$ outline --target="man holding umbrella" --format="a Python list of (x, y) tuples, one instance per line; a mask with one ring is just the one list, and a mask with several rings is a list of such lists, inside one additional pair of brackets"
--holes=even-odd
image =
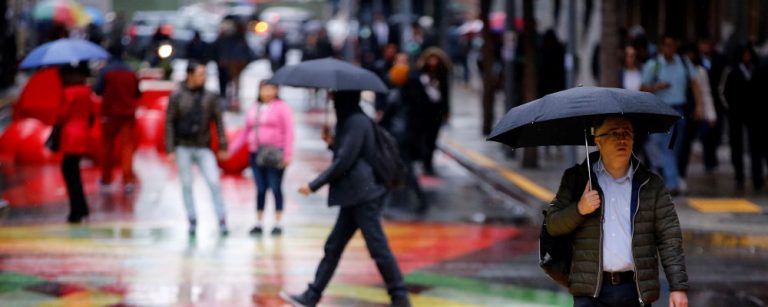
[(571, 167), (565, 172), (560, 187), (547, 213), (547, 231), (554, 236), (572, 234), (574, 250), (570, 275), (570, 291), (574, 296), (574, 306), (646, 306), (659, 298), (658, 263), (660, 259), (670, 285), (670, 297), (669, 306), (687, 306), (688, 279), (684, 259), (680, 226), (673, 202), (660, 177), (652, 173), (632, 154), (634, 130), (631, 120), (620, 116), (597, 117), (593, 125), (594, 139), (599, 152), (590, 154), (588, 158), (593, 161), (591, 171), (596, 181), (589, 182), (585, 165)]
[(574, 306), (648, 306), (659, 298), (658, 262), (662, 265), (670, 286), (670, 306), (687, 306), (688, 279), (684, 258), (680, 225), (671, 196), (662, 178), (648, 170), (633, 154), (634, 136), (638, 134), (668, 132), (680, 117), (676, 110), (665, 104), (653, 94), (616, 88), (577, 87), (548, 95), (510, 110), (494, 129), (488, 140), (498, 141), (516, 148), (531, 146), (584, 144), (587, 149), (592, 140), (599, 150), (587, 155), (585, 162), (566, 170), (555, 198), (548, 207), (540, 241), (540, 265), (552, 279), (569, 288), (574, 297)]

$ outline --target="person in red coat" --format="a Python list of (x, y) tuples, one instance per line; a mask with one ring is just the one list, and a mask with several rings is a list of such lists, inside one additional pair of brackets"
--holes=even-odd
[(88, 151), (88, 137), (89, 131), (95, 117), (95, 105), (90, 87), (85, 84), (88, 68), (65, 66), (60, 69), (64, 87), (63, 91), (64, 95), (57, 122), (61, 125), (60, 146), (59, 150), (63, 153), (62, 172), (65, 180), (70, 206), (70, 211), (67, 221), (71, 223), (79, 223), (90, 214), (83, 188), (79, 163), (81, 159)]

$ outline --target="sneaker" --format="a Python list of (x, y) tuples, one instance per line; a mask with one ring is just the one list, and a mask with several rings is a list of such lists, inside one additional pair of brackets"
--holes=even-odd
[(249, 233), (251, 235), (261, 235), (263, 231), (261, 226), (256, 226), (252, 228)]
[(299, 295), (292, 295), (284, 291), (280, 291), (279, 296), (284, 300), (290, 304), (295, 307), (312, 307), (316, 306), (318, 299), (313, 299), (307, 290)]
[(275, 227), (271, 232), (272, 235), (281, 235), (282, 233), (282, 228), (280, 227)]

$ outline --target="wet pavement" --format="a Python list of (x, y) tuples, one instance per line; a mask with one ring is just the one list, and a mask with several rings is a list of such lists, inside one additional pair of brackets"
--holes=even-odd
[[(283, 236), (248, 236), (255, 221), (255, 189), (250, 171), (221, 178), (231, 235), (219, 237), (207, 187), (199, 174), (195, 174), (195, 196), (200, 226), (196, 239), (189, 240), (176, 169), (152, 148), (143, 148), (135, 155), (135, 168), (142, 184), (136, 192), (125, 194), (117, 187), (106, 190), (99, 187), (97, 167), (83, 163), (83, 176), (91, 210), (89, 222), (75, 226), (64, 223), (68, 208), (64, 185), (57, 165), (34, 166), (2, 165), (0, 191), (12, 208), (0, 213), (0, 275), (0, 306), (287, 306), (277, 295), (280, 290), (301, 291), (312, 278), (338, 209), (325, 206), (327, 188), (307, 198), (296, 193), (298, 186), (309, 180), (328, 165), (330, 154), (318, 137), (326, 113), (307, 104), (307, 91), (287, 88), (279, 93), (294, 109), (297, 130), (295, 159), (285, 175), (284, 188), (286, 201)], [(388, 208), (384, 227), (404, 275), (414, 306), (571, 306), (571, 295), (545, 277), (537, 265), (538, 217), (557, 185), (565, 165), (563, 155), (554, 148), (542, 157), (539, 170), (522, 170), (515, 159), (510, 159), (501, 145), (485, 142), (479, 132), (479, 94), (456, 85), (451, 123), (445, 127), (436, 161), (437, 177), (419, 177), (431, 205), (425, 215), (417, 215), (408, 206)], [(768, 281), (765, 196), (750, 192), (740, 196), (712, 190), (728, 188), (725, 164), (706, 186), (694, 182), (708, 178), (691, 176), (692, 196), (676, 199), (686, 235), (685, 247), (691, 283), (691, 306), (766, 306)], [(320, 306), (387, 306), (388, 299), (384, 285), (359, 233), (350, 243)], [(256, 62), (245, 71), (243, 101), (252, 103), (257, 81), (268, 76), (266, 62)], [(715, 208), (723, 201), (707, 204), (716, 196), (725, 195), (747, 201), (745, 212), (705, 213), (696, 208)], [(242, 125), (242, 114), (226, 114), (227, 127)], [(266, 227), (272, 226), (272, 197), (268, 197)], [(694, 197), (701, 198), (699, 207), (693, 207)], [(653, 306), (667, 306), (664, 298)]]

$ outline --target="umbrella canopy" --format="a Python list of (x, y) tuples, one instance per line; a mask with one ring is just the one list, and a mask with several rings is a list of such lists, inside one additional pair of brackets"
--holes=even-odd
[(272, 78), (270, 83), (297, 87), (320, 88), (328, 89), (336, 91), (362, 91), (367, 90), (379, 92), (386, 92), (387, 88), (380, 78), (372, 72), (347, 62), (342, 61), (332, 58), (324, 58), (320, 59), (307, 61), (294, 65), (284, 67), (278, 70)]
[(92, 6), (85, 6), (84, 8), (85, 12), (88, 16), (90, 18), (89, 22), (95, 25), (100, 26), (104, 25), (105, 21), (105, 17), (104, 15), (99, 8)]
[(32, 50), (21, 62), (20, 68), (27, 69), (45, 66), (72, 64), (85, 60), (104, 59), (108, 59), (109, 55), (106, 50), (99, 46), (88, 41), (80, 39), (63, 38), (58, 40), (41, 45)]
[(68, 27), (79, 26), (84, 26), (88, 24), (91, 18), (81, 5), (75, 1), (67, 0), (47, 0), (39, 3), (35, 6), (32, 15), (36, 21), (49, 21), (61, 23)]
[[(677, 120), (682, 117), (679, 113), (650, 93), (614, 88), (590, 87), (577, 87), (551, 94), (511, 109), (492, 130), (488, 140), (500, 142), (515, 148), (534, 146), (557, 145), (578, 145), (585, 144), (585, 129), (590, 127), (595, 116), (617, 114), (633, 119), (636, 133), (650, 133), (667, 132)], [(590, 135), (588, 142), (594, 145), (594, 140)]]

